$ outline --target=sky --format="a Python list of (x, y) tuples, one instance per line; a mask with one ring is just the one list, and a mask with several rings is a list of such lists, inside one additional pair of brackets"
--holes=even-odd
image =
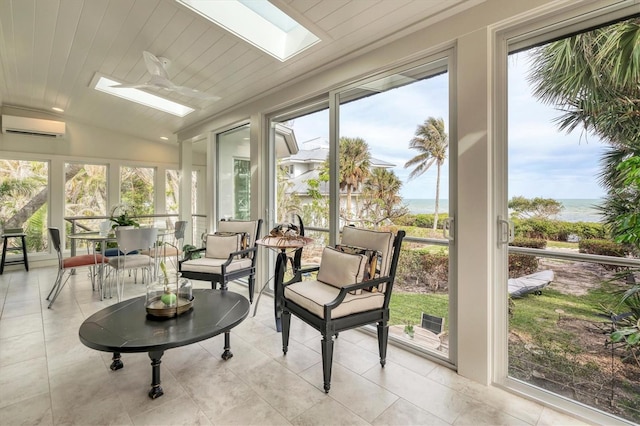
[[(600, 158), (605, 146), (595, 136), (585, 134), (578, 129), (569, 135), (559, 131), (554, 121), (561, 113), (552, 107), (538, 102), (532, 95), (526, 79), (529, 64), (527, 53), (523, 52), (510, 56), (509, 64), (509, 197), (518, 196), (563, 199), (593, 199), (603, 197), (604, 192), (597, 182)], [(406, 199), (425, 199), (435, 198), (436, 169), (435, 165), (422, 175), (412, 180), (408, 178), (411, 169), (404, 168), (404, 164), (418, 153), (408, 147), (417, 127), (429, 117), (443, 118), (448, 127), (448, 74), (443, 74), (345, 104), (340, 106), (340, 135), (346, 137), (361, 137), (368, 143), (372, 157), (396, 164), (393, 170), (404, 183), (400, 194)], [(296, 118), (292, 124), (299, 146), (305, 141), (317, 138), (329, 139), (328, 109), (303, 117)], [(440, 196), (442, 200), (448, 198), (448, 160), (442, 169)]]

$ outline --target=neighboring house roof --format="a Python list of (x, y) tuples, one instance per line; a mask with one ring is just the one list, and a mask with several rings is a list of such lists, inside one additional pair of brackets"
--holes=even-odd
[[(319, 179), (320, 171), (316, 169), (304, 172), (297, 176), (289, 179), (289, 181), (292, 185), (286, 189), (286, 193), (293, 194), (306, 195), (308, 191), (308, 186), (307, 181), (311, 179)], [(324, 195), (328, 195), (329, 191), (328, 184), (325, 182), (321, 182), (319, 190)]]
[[(301, 144), (299, 150), (296, 154), (290, 156), (282, 159), (282, 164), (293, 163), (323, 163), (327, 158), (329, 151), (329, 143), (325, 139), (319, 138), (306, 141)], [(372, 157), (370, 159), (371, 166), (375, 168), (391, 168), (396, 166), (394, 164)]]

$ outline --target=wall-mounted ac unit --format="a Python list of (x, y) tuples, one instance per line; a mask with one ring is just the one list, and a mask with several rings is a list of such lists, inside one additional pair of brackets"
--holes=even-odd
[(41, 136), (45, 137), (60, 138), (65, 137), (65, 122), (16, 116), (6, 115), (2, 114), (2, 133), (11, 134), (17, 134)]

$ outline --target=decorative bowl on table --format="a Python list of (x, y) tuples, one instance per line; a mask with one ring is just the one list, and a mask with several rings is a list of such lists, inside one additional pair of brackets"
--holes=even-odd
[(192, 291), (192, 284), (188, 279), (184, 278), (170, 280), (162, 279), (147, 284), (146, 301), (145, 306), (148, 315), (158, 318), (171, 318), (186, 312), (192, 308), (194, 299)]

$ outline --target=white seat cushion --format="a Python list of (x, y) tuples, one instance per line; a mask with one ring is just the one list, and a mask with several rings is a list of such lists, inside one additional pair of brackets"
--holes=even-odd
[[(335, 299), (339, 293), (340, 289), (330, 285), (315, 280), (313, 281), (303, 281), (286, 286), (284, 290), (284, 294), (285, 298), (292, 301), (321, 318), (324, 318), (324, 305)], [(349, 315), (358, 312), (381, 308), (384, 303), (384, 293), (361, 292), (363, 293), (356, 295), (348, 293), (342, 303), (332, 311), (331, 317), (334, 319)]]
[[(197, 259), (194, 259), (181, 263), (181, 271), (186, 272), (195, 272), (215, 274), (221, 274), (221, 265), (225, 263), (228, 259), (204, 258)], [(252, 261), (251, 259), (241, 258), (243, 259), (235, 259), (227, 266), (226, 271), (230, 272), (251, 267)]]
[(151, 258), (146, 255), (137, 254), (133, 255), (121, 256), (113, 257), (109, 258), (109, 265), (117, 269), (123, 269), (145, 267), (150, 266), (151, 262)]

